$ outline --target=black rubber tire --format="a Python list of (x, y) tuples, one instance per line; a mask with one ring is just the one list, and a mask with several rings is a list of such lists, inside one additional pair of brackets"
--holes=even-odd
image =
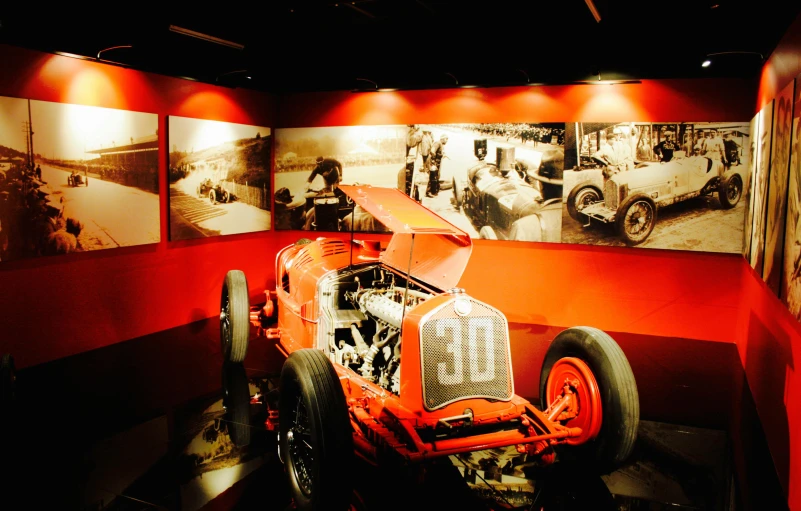
[(209, 198), (209, 200), (212, 205), (217, 204), (216, 190), (211, 189), (208, 196)]
[(547, 350), (540, 374), (540, 395), (542, 410), (547, 409), (546, 385), (551, 369), (558, 360), (565, 357), (576, 357), (585, 362), (591, 370), (599, 387), (603, 417), (600, 432), (594, 440), (580, 446), (560, 446), (559, 452), (581, 464), (589, 463), (602, 473), (611, 472), (624, 463), (632, 453), (637, 438), (640, 406), (636, 382), (627, 358), (613, 338), (603, 331), (592, 327), (576, 326), (567, 329), (558, 334)]
[[(297, 509), (301, 511), (322, 510), (347, 510), (354, 489), (351, 478), (354, 459), (352, 429), (345, 398), (340, 381), (332, 364), (319, 349), (302, 349), (292, 353), (285, 362), (281, 371), (279, 422), (281, 458), (284, 462), (290, 485), (290, 491)], [(305, 416), (298, 417), (298, 410), (305, 411)]]
[(16, 370), (13, 356), (9, 353), (5, 353), (0, 360), (0, 405), (5, 410), (15, 402), (16, 398)]
[(230, 195), (228, 191), (226, 190), (225, 189), (222, 193), (222, 202), (225, 203), (231, 202), (230, 201)]
[(586, 225), (588, 221), (588, 217), (580, 212), (579, 203), (585, 203), (591, 201), (593, 196), (598, 200), (603, 200), (603, 193), (594, 186), (590, 185), (581, 185), (581, 184), (574, 187), (570, 192), (567, 199), (567, 207), (569, 216), (576, 221), (581, 223), (582, 225)]
[(221, 295), (221, 348), (225, 362), (239, 363), (244, 360), (247, 352), (250, 332), (250, 309), (248, 287), (245, 275), (241, 270), (229, 270), (224, 280)]
[(458, 211), (460, 209), (464, 201), (464, 192), (463, 187), (459, 186), (454, 176), (452, 181), (452, 185), (454, 200), (454, 205)]
[[(650, 235), (655, 225), (657, 218), (657, 208), (653, 200), (649, 197), (643, 194), (636, 194), (629, 197), (618, 207), (615, 220), (615, 225), (618, 235), (630, 246), (638, 245), (646, 240)], [(645, 229), (634, 235), (627, 230), (628, 222), (627, 216), (629, 209), (636, 204), (646, 209), (646, 213), (650, 213), (650, 217), (646, 217), (646, 224)]]
[(730, 209), (736, 206), (742, 196), (743, 188), (742, 178), (737, 174), (733, 174), (726, 178), (722, 179), (719, 185), (718, 192), (718, 197), (723, 209)]
[(241, 363), (223, 364), (222, 374), (223, 380), (223, 404), (226, 410), (225, 418), (229, 437), (236, 447), (243, 447), (249, 445), (251, 441), (250, 389), (245, 368)]
[(479, 238), (484, 239), (496, 240), (498, 239), (497, 235), (493, 229), (489, 226), (483, 226), (479, 232)]

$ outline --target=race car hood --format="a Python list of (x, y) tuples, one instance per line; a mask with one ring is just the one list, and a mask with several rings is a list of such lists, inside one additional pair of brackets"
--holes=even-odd
[(340, 189), (358, 205), (394, 233), (386, 249), (379, 258), (383, 263), (403, 273), (408, 273), (416, 279), (443, 290), (456, 287), (467, 265), (472, 249), (472, 242), (469, 235), (412, 199), (397, 189), (378, 187), (367, 185), (340, 185)]
[(666, 180), (670, 180), (680, 172), (687, 172), (681, 166), (691, 164), (690, 162), (683, 160), (678, 160), (666, 163), (653, 163), (639, 167), (629, 171), (619, 172), (610, 178), (618, 185), (627, 185), (631, 191), (639, 188), (653, 185)]

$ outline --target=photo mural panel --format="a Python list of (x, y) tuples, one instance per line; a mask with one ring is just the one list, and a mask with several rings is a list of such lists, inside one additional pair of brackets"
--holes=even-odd
[(793, 114), (787, 207), (787, 219), (785, 233), (781, 298), (795, 318), (801, 320), (801, 89), (798, 84), (801, 74), (796, 79)]
[(16, 98), (0, 97), (0, 262), (52, 255), (155, 243), (160, 241), (158, 163), (158, 116), (154, 114)]
[[(746, 201), (747, 210), (745, 222), (745, 226), (743, 230), (743, 249), (742, 253), (746, 260), (750, 262), (750, 255), (754, 216), (754, 177), (758, 155), (758, 150), (757, 137), (752, 136), (749, 144), (750, 155), (749, 162), (751, 171), (749, 180), (746, 184), (744, 198)], [(750, 133), (755, 134), (760, 132), (761, 115), (758, 112), (751, 121), (750, 126)]]
[(763, 278), (770, 289), (778, 296), (781, 282), (781, 275), (787, 199), (788, 173), (792, 120), (793, 92), (794, 83), (790, 82), (775, 99), (775, 105), (769, 179), (768, 183), (765, 249)]
[(561, 242), (570, 243), (732, 253), (743, 253), (743, 221), (749, 204), (743, 198), (750, 175), (750, 125), (746, 122), (681, 122), (669, 123), (631, 122), (570, 123), (566, 125), (565, 161)]
[(753, 188), (753, 221), (749, 259), (750, 264), (761, 276), (764, 263), (765, 223), (767, 200), (767, 187), (771, 147), (771, 139), (773, 123), (773, 109), (774, 101), (770, 101), (760, 112), (759, 132), (756, 142), (758, 149), (754, 171)]
[(174, 116), (168, 116), (169, 186), (170, 241), (271, 230), (270, 200), (271, 128)]
[[(362, 183), (399, 189), (475, 238), (508, 239), (523, 241), (559, 241), (561, 184), (564, 155), (564, 124), (515, 123), (511, 124), (464, 124), (298, 128), (276, 130), (276, 229), (349, 230), (351, 216), (347, 201), (337, 199), (337, 178), (344, 184)], [(380, 231), (384, 228), (359, 214), (353, 230)], [(329, 211), (331, 206), (339, 208), (339, 214), (317, 221), (316, 210)]]

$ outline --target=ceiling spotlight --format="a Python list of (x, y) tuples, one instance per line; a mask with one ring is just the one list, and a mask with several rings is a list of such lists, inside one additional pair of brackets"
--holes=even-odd
[(701, 66), (705, 68), (710, 66), (712, 61), (707, 59), (702, 62)]

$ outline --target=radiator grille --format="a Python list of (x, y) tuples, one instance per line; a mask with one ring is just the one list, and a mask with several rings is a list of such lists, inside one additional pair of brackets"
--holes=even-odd
[[(502, 400), (510, 400), (513, 392), (508, 336), (508, 325), (506, 319), (499, 311), (467, 297), (451, 300), (425, 317), (421, 326), (421, 354), (424, 406), (429, 410), (435, 410), (460, 399), (483, 398)], [(469, 301), (472, 311), (466, 316), (458, 316), (453, 306), (460, 300)]]
[(605, 183), (604, 188), (604, 198), (606, 207), (613, 210), (616, 210), (618, 206), (619, 197), (617, 184), (614, 181), (610, 180)]

